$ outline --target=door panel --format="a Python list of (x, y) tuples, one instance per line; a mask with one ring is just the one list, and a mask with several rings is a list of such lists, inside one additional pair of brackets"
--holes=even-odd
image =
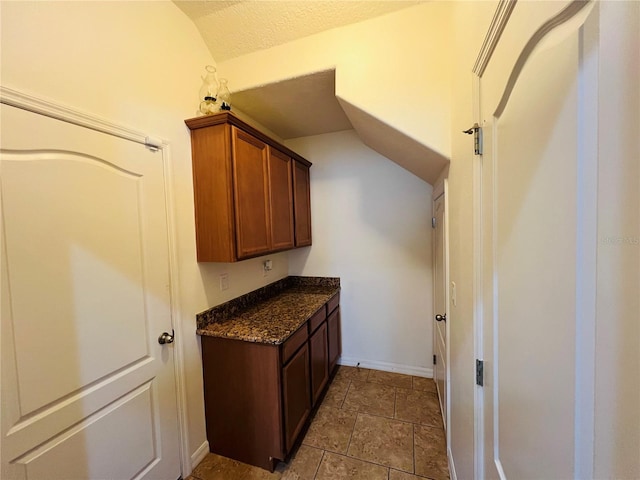
[(162, 331), (171, 331), (167, 232), (162, 152), (152, 152), (139, 144), (15, 108), (2, 105), (2, 148), (0, 160), (0, 186), (2, 190), (2, 478), (159, 478), (175, 480), (180, 475), (178, 433), (172, 345), (160, 346), (156, 339)]
[(293, 161), (294, 208), (295, 232), (295, 243), (296, 247), (312, 245), (311, 218), (310, 191), (310, 168), (297, 161)]
[[(523, 39), (521, 61), (509, 65), (498, 48), (480, 82), (484, 145), (485, 149), (482, 161), (482, 198), (483, 258), (482, 262), (484, 386), (483, 392), (484, 418), (484, 478), (574, 478), (575, 433), (576, 335), (578, 206), (577, 202), (581, 155), (580, 113), (584, 99), (581, 95), (581, 67), (585, 51), (582, 46), (582, 27), (589, 12), (588, 8), (554, 24), (563, 26), (543, 37), (528, 34), (538, 43), (532, 44)], [(518, 3), (507, 26), (532, 18), (527, 9), (547, 10), (545, 21), (558, 15), (563, 5), (551, 2), (547, 4)], [(514, 50), (512, 41), (504, 50)], [(504, 30), (507, 37), (516, 33)]]
[(233, 126), (233, 164), (234, 190), (234, 203), (235, 207), (237, 255), (239, 259), (255, 256), (269, 251), (271, 244), (269, 221), (269, 210), (267, 145)]
[(275, 250), (293, 248), (294, 244), (294, 234), (292, 178), (291, 158), (269, 146), (269, 173), (271, 228), (272, 230), (272, 249)]

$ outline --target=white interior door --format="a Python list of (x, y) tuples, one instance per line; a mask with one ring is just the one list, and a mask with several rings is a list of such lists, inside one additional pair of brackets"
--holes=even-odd
[(2, 104), (0, 175), (2, 218), (2, 349), (2, 479), (122, 479), (145, 478), (175, 480), (180, 476), (179, 443), (172, 345), (159, 346), (158, 337), (163, 331), (171, 332), (167, 228), (162, 153), (149, 151), (143, 145)]
[(447, 325), (446, 320), (448, 311), (446, 297), (447, 280), (446, 275), (445, 221), (445, 194), (443, 193), (434, 202), (435, 233), (434, 238), (434, 303), (435, 307), (433, 348), (435, 357), (434, 374), (445, 430), (447, 426), (448, 410), (447, 405), (447, 358), (446, 351)]
[(582, 215), (579, 202), (590, 138), (587, 122), (592, 95), (588, 72), (592, 54), (589, 31), (584, 26), (594, 6), (581, 2), (518, 2), (490, 61), (480, 80), (481, 118), (484, 131), (484, 154), (482, 160), (482, 342), (485, 375), (483, 392), (484, 458), (483, 478), (538, 479), (576, 479), (576, 423), (580, 420), (576, 408), (576, 386), (578, 363), (577, 326), (581, 321), (577, 313), (580, 307), (579, 245)]

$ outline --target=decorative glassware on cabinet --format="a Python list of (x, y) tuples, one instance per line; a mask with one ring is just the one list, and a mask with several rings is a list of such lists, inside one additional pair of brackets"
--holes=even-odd
[(227, 84), (228, 80), (222, 77), (219, 81), (219, 85), (217, 93), (217, 97), (220, 104), (220, 110), (227, 111), (231, 111), (230, 97), (231, 99), (231, 92), (230, 92)]
[(206, 72), (207, 72), (205, 76), (201, 77), (203, 82), (199, 92), (200, 103), (199, 108), (200, 112), (204, 114), (212, 114), (217, 112), (219, 104), (217, 101), (218, 89), (218, 84), (216, 72), (216, 68), (211, 65), (207, 65), (205, 68)]

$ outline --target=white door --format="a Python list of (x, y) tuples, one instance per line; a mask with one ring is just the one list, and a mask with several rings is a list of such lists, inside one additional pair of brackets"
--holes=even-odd
[(443, 193), (434, 202), (434, 216), (435, 220), (434, 241), (434, 268), (435, 272), (434, 279), (434, 303), (435, 307), (433, 348), (435, 357), (434, 376), (443, 417), (444, 428), (447, 429), (447, 366), (446, 343), (447, 332), (446, 323), (447, 310), (446, 293), (447, 284), (446, 273), (445, 226), (445, 194)]
[(483, 128), (484, 150), (481, 173), (482, 205), (482, 344), (485, 374), (483, 391), (484, 471), (479, 473), (480, 478), (537, 479), (558, 479), (581, 478), (577, 471), (576, 425), (580, 420), (576, 396), (579, 347), (576, 327), (583, 320), (579, 317), (581, 280), (579, 266), (582, 214), (579, 198), (583, 191), (590, 138), (588, 121), (592, 96), (589, 72), (593, 55), (589, 19), (594, 6), (581, 2), (517, 2), (494, 53), (480, 79), (481, 124)]
[(167, 228), (162, 153), (149, 151), (143, 145), (2, 104), (0, 175), (2, 218), (2, 321), (1, 325), (2, 397), (2, 479), (54, 480), (87, 479), (152, 479), (175, 480), (180, 476), (179, 445), (172, 344), (159, 345), (158, 337), (163, 331), (171, 332)]

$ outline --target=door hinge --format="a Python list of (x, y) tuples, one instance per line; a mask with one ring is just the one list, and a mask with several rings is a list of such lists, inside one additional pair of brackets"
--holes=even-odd
[(433, 358), (433, 365), (436, 365), (436, 356), (434, 353)]
[(436, 228), (436, 224), (437, 222), (436, 217), (432, 217), (432, 222), (431, 222), (433, 230), (434, 229)]
[(470, 135), (473, 134), (474, 138), (474, 155), (483, 155), (482, 129), (477, 122), (472, 127), (462, 132)]
[(480, 386), (484, 386), (484, 364), (483, 360), (476, 359), (476, 384)]

